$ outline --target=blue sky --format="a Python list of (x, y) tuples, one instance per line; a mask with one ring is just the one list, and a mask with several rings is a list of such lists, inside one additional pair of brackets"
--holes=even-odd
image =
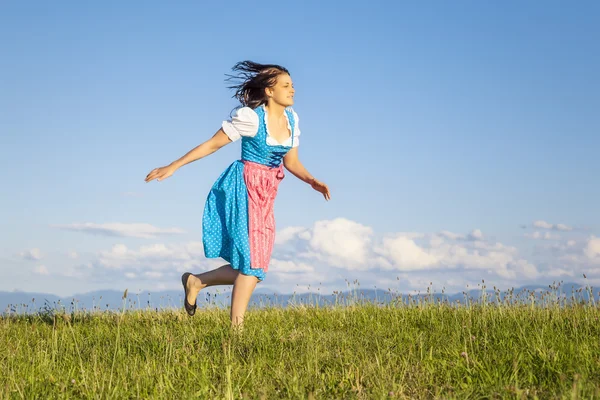
[(115, 2), (90, 3), (2, 2), (0, 9), (0, 166), (4, 172), (0, 202), (0, 290), (42, 291), (64, 295), (101, 288), (157, 290), (176, 287), (184, 270), (199, 272), (220, 263), (203, 259), (200, 247), (202, 210), (208, 190), (220, 172), (239, 156), (239, 142), (181, 169), (165, 181), (146, 184), (143, 179), (151, 169), (170, 163), (211, 136), (236, 105), (223, 79), (235, 62), (247, 59), (287, 66), (296, 85), (296, 105), (302, 129), (301, 159), (311, 172), (330, 186), (333, 198), (329, 203), (289, 173), (283, 183), (275, 206), (279, 234), (271, 277), (261, 285), (287, 291), (318, 280), (328, 289), (343, 288), (344, 279), (359, 279), (363, 286), (394, 284), (401, 290), (422, 290), (428, 282), (458, 290), (483, 278), (504, 287), (529, 281), (580, 280), (582, 272), (600, 284), (600, 158), (600, 53), (598, 49), (600, 6), (595, 2), (440, 2), (313, 2), (269, 4), (240, 2), (213, 3)]

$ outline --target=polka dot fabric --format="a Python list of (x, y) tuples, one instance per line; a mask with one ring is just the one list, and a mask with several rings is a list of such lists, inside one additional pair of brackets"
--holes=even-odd
[(243, 177), (244, 164), (240, 161), (236, 161), (226, 169), (217, 180), (209, 193), (205, 206), (203, 217), (203, 242), (205, 255), (209, 258), (221, 257), (236, 269), (247, 275), (255, 276), (262, 281), (265, 277), (264, 270), (251, 268), (250, 249), (248, 227), (248, 198), (247, 189)]
[[(275, 235), (275, 223), (273, 213), (274, 202), (279, 182), (283, 179), (282, 158), (294, 145), (288, 146), (279, 145), (275, 146), (267, 144), (266, 110), (261, 106), (254, 110), (259, 116), (258, 132), (254, 137), (242, 137), (242, 159), (234, 162), (219, 176), (208, 195), (205, 205), (202, 223), (204, 252), (207, 258), (222, 258), (242, 274), (256, 276), (261, 282), (265, 279), (272, 252)], [(294, 123), (292, 111), (285, 109), (289, 121), (293, 139)]]
[(257, 134), (251, 137), (249, 136), (242, 137), (242, 159), (265, 165), (272, 167), (277, 167), (281, 164), (283, 156), (294, 146), (295, 123), (293, 113), (289, 108), (285, 110), (289, 124), (288, 127), (292, 133), (292, 141), (290, 146), (276, 145), (275, 146), (267, 144), (268, 131), (266, 122), (267, 118), (267, 111), (262, 105), (254, 110), (258, 116), (259, 125)]

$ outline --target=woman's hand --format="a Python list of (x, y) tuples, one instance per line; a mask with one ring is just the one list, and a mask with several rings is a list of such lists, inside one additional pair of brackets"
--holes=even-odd
[(311, 185), (313, 189), (323, 194), (323, 195), (326, 200), (330, 200), (330, 194), (329, 189), (326, 184), (315, 179), (306, 169), (301, 162), (298, 157), (298, 147), (294, 147), (283, 157), (284, 165), (288, 171), (289, 171), (298, 178), (303, 181)]
[(311, 182), (311, 187), (315, 190), (323, 194), (323, 195), (326, 200), (330, 200), (330, 194), (328, 186), (324, 183), (317, 180), (313, 178)]
[(171, 176), (177, 169), (173, 164), (168, 165), (163, 167), (153, 169), (146, 177), (144, 181), (149, 182), (156, 178), (158, 182), (159, 181), (163, 180)]

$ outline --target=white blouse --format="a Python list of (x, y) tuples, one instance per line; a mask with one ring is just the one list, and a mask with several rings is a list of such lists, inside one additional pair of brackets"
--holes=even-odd
[[(229, 120), (223, 121), (222, 128), (228, 137), (233, 141), (239, 140), (242, 136), (253, 137), (257, 134), (259, 125), (259, 118), (257, 113), (250, 107), (244, 107), (237, 110), (236, 114)], [(293, 145), (291, 135), (284, 143), (279, 143), (269, 135), (266, 122), (267, 118), (267, 110), (262, 105), (265, 115), (265, 127), (267, 130), (267, 144), (271, 146), (276, 146), (280, 145), (296, 147), (299, 145), (299, 136), (301, 132), (299, 128), (299, 118), (295, 111), (291, 109), (295, 122), (295, 128), (293, 134)], [(290, 122), (286, 112), (284, 114), (287, 120), (288, 130), (292, 131)]]

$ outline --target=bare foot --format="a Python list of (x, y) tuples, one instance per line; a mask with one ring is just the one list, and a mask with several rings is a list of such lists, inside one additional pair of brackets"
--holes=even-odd
[(243, 333), (244, 329), (244, 327), (243, 318), (238, 317), (236, 320), (237, 321), (231, 321), (231, 325), (230, 325), (232, 330), (235, 334), (239, 334)]
[(203, 287), (203, 286), (200, 280), (192, 274), (190, 274), (185, 285), (186, 286), (187, 298), (188, 303), (192, 305), (195, 304), (199, 292)]
[(244, 326), (243, 324), (239, 324), (237, 325), (232, 325), (231, 328), (233, 333), (237, 335), (241, 335), (244, 331)]

